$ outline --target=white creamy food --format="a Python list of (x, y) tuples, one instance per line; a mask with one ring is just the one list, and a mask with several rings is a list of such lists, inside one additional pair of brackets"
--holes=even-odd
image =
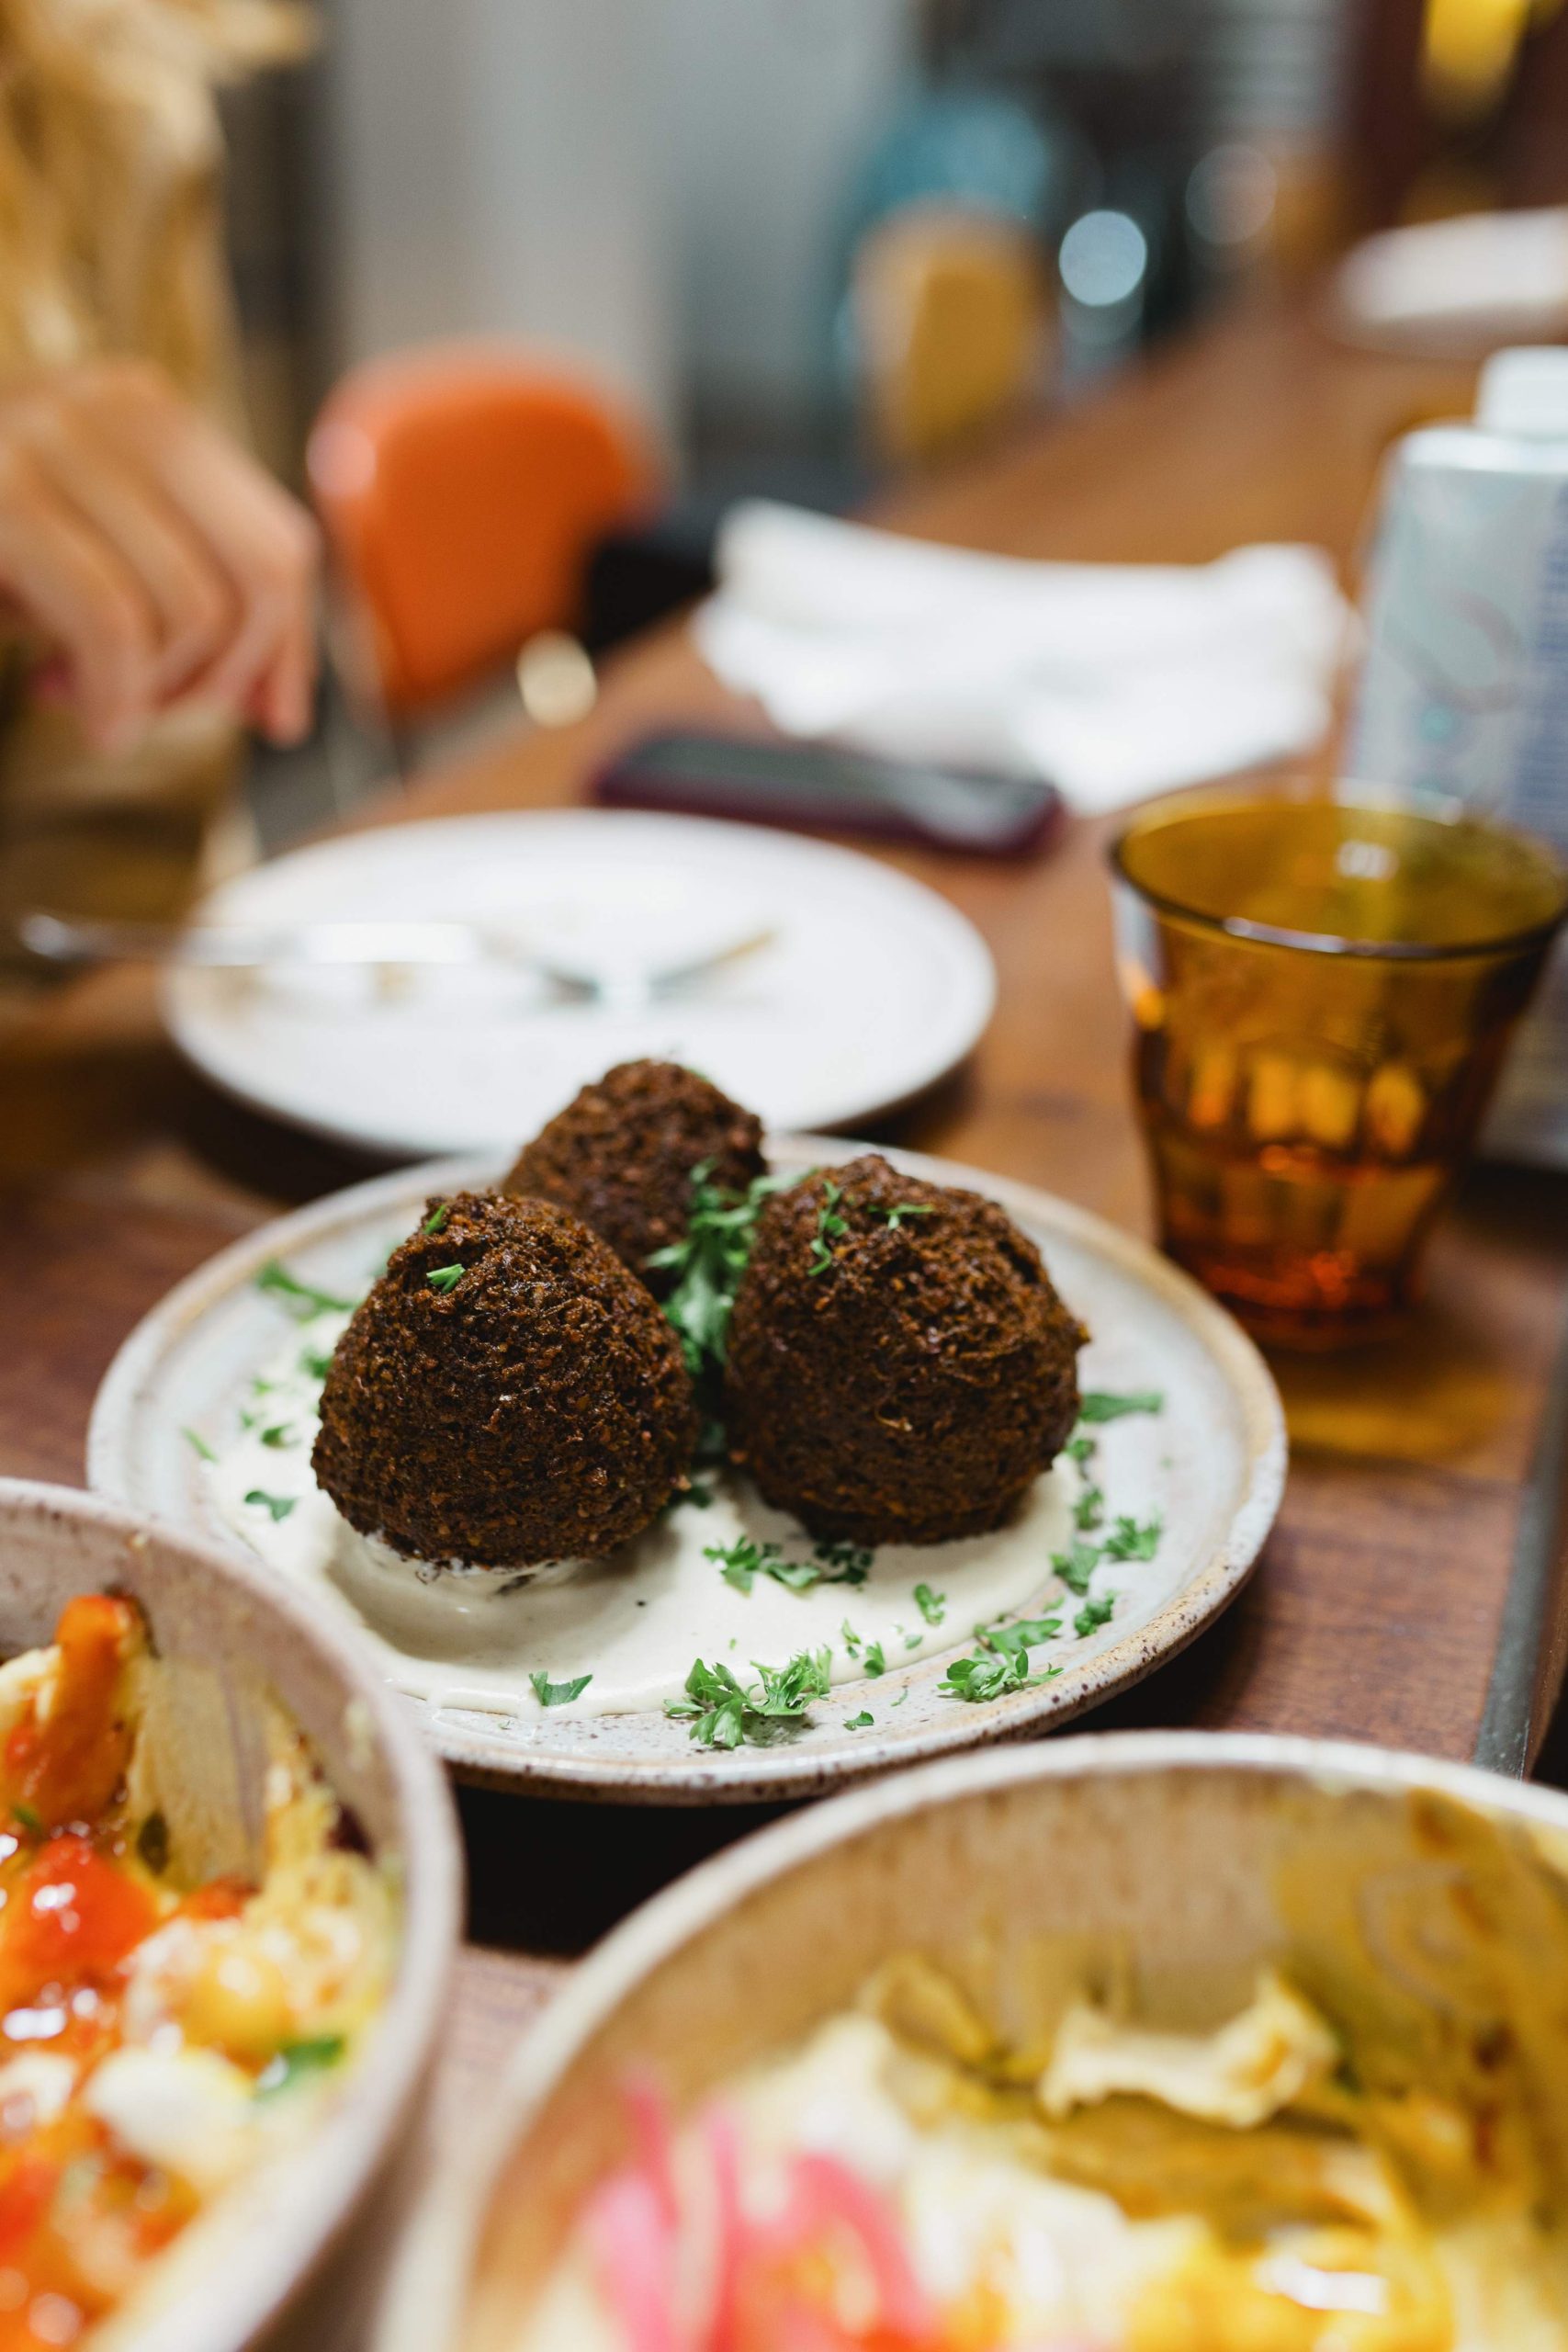
[[(1052, 1555), (1071, 1551), (1080, 1471), (1066, 1455), (1040, 1479), (1012, 1524), (986, 1535), (931, 1546), (885, 1545), (852, 1582), (832, 1560), (819, 1561), (810, 1539), (729, 1471), (699, 1470), (693, 1482), (707, 1502), (679, 1501), (642, 1535), (606, 1560), (551, 1569), (523, 1584), (494, 1571), (433, 1570), (349, 1528), (310, 1468), (324, 1370), (348, 1314), (321, 1313), (297, 1326), (260, 1372), (241, 1428), (207, 1469), (221, 1519), (268, 1562), (368, 1634), (393, 1684), (430, 1702), (536, 1718), (542, 1708), (529, 1677), (559, 1685), (592, 1676), (569, 1707), (581, 1715), (654, 1711), (680, 1696), (695, 1657), (727, 1666), (745, 1681), (757, 1659), (777, 1667), (799, 1652), (829, 1649), (834, 1683), (865, 1680), (867, 1707), (894, 1704), (905, 1681), (899, 1668), (973, 1647), (976, 1627), (1032, 1611), (1060, 1611), (1063, 1630), (1049, 1646), (1051, 1666), (1116, 1637), (1110, 1615), (1080, 1637), (1074, 1626), (1083, 1598), (1068, 1594), (1052, 1572)], [(742, 1592), (706, 1554), (745, 1537), (777, 1545), (784, 1561), (821, 1565), (824, 1580), (797, 1591), (762, 1573)], [(1122, 1589), (1135, 1570), (1100, 1571), (1095, 1599)]]

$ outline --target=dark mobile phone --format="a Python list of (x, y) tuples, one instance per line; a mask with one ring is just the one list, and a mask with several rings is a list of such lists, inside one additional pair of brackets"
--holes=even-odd
[(1040, 780), (981, 775), (919, 763), (885, 759), (826, 744), (782, 743), (693, 732), (655, 733), (626, 750), (592, 779), (592, 792), (600, 803), (744, 820), (806, 831), (852, 831), (973, 854), (1011, 856), (1035, 853), (1048, 845), (1061, 826), (1065, 808), (1055, 787)]

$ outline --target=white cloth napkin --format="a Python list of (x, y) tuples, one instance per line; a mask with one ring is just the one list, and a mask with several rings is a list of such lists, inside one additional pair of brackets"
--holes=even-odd
[(1304, 545), (1245, 548), (1203, 567), (1038, 563), (952, 549), (765, 502), (746, 502), (729, 512), (717, 540), (718, 591), (694, 616), (694, 639), (710, 666), (728, 686), (755, 694), (784, 732), (840, 740), (882, 754), (1050, 778), (1082, 809), (1096, 809), (1307, 749), (1326, 730), (1334, 671), (1345, 646), (1348, 615), (1325, 554)]

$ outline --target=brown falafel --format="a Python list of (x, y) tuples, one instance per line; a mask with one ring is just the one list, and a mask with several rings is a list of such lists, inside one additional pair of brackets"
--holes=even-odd
[(863, 1544), (931, 1543), (982, 1532), (1003, 1522), (1069, 1436), (1079, 1409), (1075, 1353), (1087, 1335), (1055, 1294), (1035, 1246), (992, 1201), (904, 1176), (874, 1154), (778, 1193), (764, 1208), (728, 1328), (726, 1399), (732, 1450), (769, 1502), (795, 1515), (813, 1536)]
[(547, 1202), (467, 1193), (429, 1204), (425, 1221), (398, 1250), (342, 1335), (326, 1380), (311, 1466), (351, 1525), (420, 1561), (505, 1568), (603, 1555), (644, 1529), (664, 1506), (690, 1460), (699, 1429), (694, 1396), (675, 1334), (648, 1293), (581, 1220)]
[(761, 1122), (703, 1077), (674, 1063), (643, 1060), (621, 1064), (581, 1091), (522, 1151), (501, 1186), (505, 1193), (550, 1199), (582, 1218), (660, 1298), (667, 1295), (675, 1278), (672, 1269), (649, 1269), (652, 1254), (684, 1238), (691, 1204), (693, 1169), (708, 1162), (714, 1183), (740, 1193), (764, 1170)]

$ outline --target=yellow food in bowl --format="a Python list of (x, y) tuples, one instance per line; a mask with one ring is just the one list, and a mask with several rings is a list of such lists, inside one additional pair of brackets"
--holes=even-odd
[(1568, 1902), (1561, 1880), (1460, 1807), (1416, 1798), (1409, 1818), (1415, 1858), (1364, 1874), (1303, 1845), (1276, 1891), (1292, 1930), (1281, 1956), (1220, 2007), (1212, 1984), (1166, 1985), (1161, 2015), (1147, 2013), (1147, 1981), (1117, 1948), (1041, 1953), (1035, 2014), (1016, 1974), (1005, 2023), (952, 1973), (914, 1953), (894, 1959), (803, 2041), (739, 2073), (677, 2122), (649, 2082), (627, 2086), (629, 2158), (592, 2190), (514, 2341), (524, 2352), (1562, 2352), (1567, 2342)]

